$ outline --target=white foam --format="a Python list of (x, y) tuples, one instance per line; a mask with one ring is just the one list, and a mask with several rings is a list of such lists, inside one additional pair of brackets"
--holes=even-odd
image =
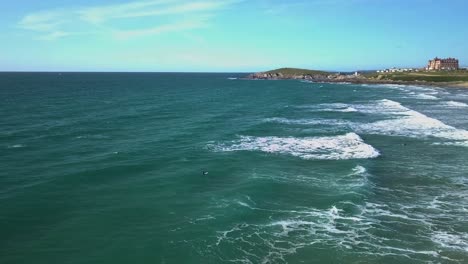
[(447, 101), (449, 102), (445, 102), (445, 105), (450, 106), (448, 107), (462, 108), (468, 107), (468, 104), (462, 102), (452, 101)]
[(108, 139), (109, 137), (109, 136), (97, 134), (96, 135), (92, 135), (88, 134), (90, 135), (81, 135), (74, 138), (79, 139)]
[(362, 166), (358, 165), (354, 168), (353, 169), (353, 174), (363, 174), (367, 172), (366, 168)]
[(383, 88), (393, 89), (398, 90), (408, 95), (412, 98), (426, 100), (435, 100), (440, 99), (437, 97), (433, 95), (442, 94), (450, 94), (446, 92), (437, 88), (430, 87), (424, 86), (409, 85), (389, 84), (375, 84), (373, 85), (366, 85), (366, 87)]
[(400, 103), (391, 100), (385, 99), (379, 101), (380, 104), (393, 110), (407, 110), (407, 108), (402, 106)]
[(373, 84), (371, 85), (363, 85), (361, 86), (380, 88), (384, 88), (395, 89), (405, 91), (423, 91), (435, 94), (436, 93), (438, 92), (435, 88), (426, 86), (409, 85), (399, 84)]
[(349, 133), (344, 135), (327, 137), (320, 137), (298, 138), (290, 137), (286, 138), (276, 137), (262, 137), (242, 136), (240, 140), (236, 140), (227, 145), (219, 145), (214, 148), (219, 151), (261, 151), (271, 153), (287, 154), (305, 159), (321, 159), (330, 160), (353, 159), (365, 159), (379, 157), (379, 152), (370, 145), (366, 144), (356, 133)]
[(26, 146), (22, 144), (14, 144), (16, 145), (11, 145), (6, 148), (12, 149), (10, 148), (22, 148)]
[(425, 224), (427, 223), (426, 219), (422, 218), (418, 218), (409, 216), (406, 214), (398, 212), (394, 212), (386, 205), (367, 202), (363, 208), (361, 209), (363, 214), (367, 216), (367, 217), (378, 218), (391, 218), (396, 219), (402, 221), (406, 221), (419, 222)]
[(318, 109), (314, 111), (319, 112), (345, 112), (343, 113), (350, 112), (357, 112), (358, 110), (352, 107), (347, 107), (345, 108), (328, 108)]
[(343, 120), (333, 119), (294, 119), (280, 118), (276, 117), (274, 118), (270, 118), (264, 119), (265, 122), (276, 123), (286, 124), (301, 125), (345, 125), (349, 123)]
[[(359, 214), (350, 214), (336, 205), (324, 209), (312, 208), (298, 211), (294, 210), (288, 211), (275, 211), (276, 213), (287, 214), (287, 216), (272, 220), (264, 224), (240, 224), (226, 231), (219, 232), (217, 246), (224, 242), (228, 243), (237, 240), (244, 242), (242, 252), (252, 249), (261, 249), (266, 247), (265, 251), (258, 251), (254, 257), (269, 260), (265, 263), (275, 263), (278, 258), (283, 259), (284, 256), (296, 253), (298, 249), (317, 244), (329, 247), (336, 247), (357, 252), (368, 255), (389, 255), (418, 260), (422, 259), (419, 255), (424, 255), (436, 258), (441, 257), (437, 252), (428, 248), (424, 250), (409, 247), (402, 239), (392, 239), (376, 234), (373, 230), (382, 226), (381, 219), (388, 219), (389, 215), (388, 210), (381, 214), (382, 210), (376, 213), (369, 211)], [(402, 223), (412, 219), (393, 215), (397, 217), (390, 220)], [(243, 237), (231, 237), (230, 233), (235, 233)], [(404, 244), (397, 248), (398, 244)]]
[(337, 206), (332, 206), (328, 212), (329, 212), (331, 219), (333, 219), (333, 220), (337, 218), (339, 215), (339, 210), (335, 207)]
[(435, 95), (433, 94), (438, 94), (440, 90), (436, 90), (438, 89), (433, 87), (421, 86), (409, 85), (404, 87), (409, 90), (421, 91), (424, 91), (425, 93)]
[(338, 111), (345, 112), (357, 112), (358, 110), (352, 107), (348, 107), (346, 108)]
[(419, 112), (410, 109), (403, 106), (400, 103), (385, 99), (378, 102), (376, 112), (381, 111), (385, 113), (394, 115), (394, 118), (389, 119), (367, 124), (355, 124), (354, 126), (357, 131), (365, 133), (391, 135), (407, 136), (420, 138), (421, 137), (433, 137), (457, 141), (450, 144), (464, 145), (468, 144), (468, 131), (447, 125), (436, 119), (427, 116)]
[[(447, 125), (439, 120), (427, 116), (421, 113), (408, 108), (395, 101), (384, 99), (370, 104), (361, 104), (349, 105), (340, 103), (330, 104), (324, 104), (305, 106), (300, 106), (300, 108), (310, 109), (314, 111), (326, 111), (330, 109), (334, 111), (346, 111), (350, 108), (359, 112), (373, 115), (377, 114), (387, 116), (387, 119), (370, 123), (356, 123), (345, 120), (333, 119), (304, 119), (294, 120), (283, 118), (275, 118), (267, 119), (268, 122), (274, 122), (290, 124), (342, 126), (347, 127), (358, 133), (376, 134), (394, 136), (402, 136), (420, 138), (426, 138), (430, 137), (450, 140), (450, 142), (440, 142), (435, 144), (462, 146), (468, 146), (468, 131)], [(456, 105), (461, 108), (465, 103), (452, 102), (451, 105)]]
[(435, 100), (440, 99), (435, 96), (424, 93), (419, 93), (421, 94), (417, 94), (413, 96), (413, 97), (417, 99), (430, 100)]
[(196, 219), (193, 221), (196, 222), (211, 220), (216, 219), (216, 217), (209, 215), (205, 215), (207, 216), (203, 216)]
[(252, 209), (256, 209), (250, 206), (250, 205), (246, 203), (241, 201), (237, 201), (237, 202), (240, 206), (245, 207)]
[(233, 77), (229, 77), (226, 79), (231, 80), (236, 80), (239, 78)]
[(454, 142), (438, 142), (434, 143), (434, 145), (438, 145), (451, 146), (455, 146), (468, 147), (468, 141), (456, 141)]
[(367, 171), (363, 166), (358, 165), (352, 169), (352, 172), (346, 175), (340, 176), (342, 177), (337, 177), (335, 181), (331, 183), (328, 183), (328, 185), (332, 185), (335, 190), (343, 190), (348, 192), (352, 192), (356, 191), (356, 188), (361, 188), (369, 184)]
[[(216, 246), (226, 245), (241, 241), (235, 249), (242, 256), (247, 256), (252, 262), (279, 263), (284, 263), (285, 256), (297, 253), (299, 249), (317, 245), (321, 247), (349, 250), (358, 254), (377, 256), (388, 256), (412, 262), (451, 262), (455, 261), (446, 256), (448, 251), (461, 251), (464, 255), (468, 250), (468, 234), (451, 231), (430, 231), (438, 226), (438, 215), (427, 215), (414, 208), (406, 211), (401, 204), (375, 203), (356, 204), (350, 201), (344, 201), (326, 208), (308, 208), (304, 207), (289, 209), (270, 209), (255, 208), (253, 209), (271, 213), (270, 217), (264, 222), (249, 223), (245, 222), (236, 224), (225, 231), (218, 231)], [(387, 232), (393, 232), (393, 226), (422, 227), (417, 233), (403, 233), (398, 236), (386, 236)], [(429, 238), (434, 244), (416, 244), (406, 241), (410, 237), (419, 236), (425, 241)], [(356, 166), (355, 171), (365, 172), (364, 167)], [(428, 205), (423, 203), (421, 209)]]
[(406, 87), (405, 85), (397, 84), (379, 84), (381, 85), (377, 85), (377, 86), (389, 88), (402, 88)]
[(463, 251), (468, 252), (468, 234), (450, 234), (446, 232), (434, 232), (431, 237), (431, 240), (435, 243), (444, 248), (449, 248), (455, 250)]
[(323, 104), (299, 106), (295, 107), (298, 108), (303, 108), (311, 110), (309, 111), (320, 112), (357, 112), (358, 110), (354, 108), (347, 104), (341, 103), (325, 103)]
[(348, 217), (339, 215), (341, 210), (336, 207), (337, 206), (333, 206), (327, 210), (323, 210), (313, 209), (308, 212), (303, 212), (302, 218), (296, 219), (291, 219), (275, 221), (266, 226), (280, 226), (283, 231), (279, 234), (282, 236), (288, 236), (291, 231), (308, 231), (309, 233), (324, 232), (328, 235), (339, 234), (351, 234), (354, 232), (351, 230), (343, 230), (337, 229), (336, 224), (336, 220), (346, 220), (350, 221), (357, 222), (361, 221), (361, 219), (356, 217)]
[(295, 108), (304, 109), (312, 109), (321, 110), (324, 108), (344, 108), (348, 107), (348, 104), (340, 103), (324, 103), (320, 104), (304, 105), (294, 106)]
[(401, 90), (406, 87), (405, 85), (393, 84), (362, 84), (360, 85), (364, 87), (379, 88), (385, 88)]
[(372, 114), (379, 114), (392, 115), (401, 113), (407, 111), (408, 109), (400, 104), (400, 103), (390, 100), (386, 99), (383, 99), (370, 104), (365, 104), (353, 105), (352, 107), (356, 108), (359, 112), (363, 113)]

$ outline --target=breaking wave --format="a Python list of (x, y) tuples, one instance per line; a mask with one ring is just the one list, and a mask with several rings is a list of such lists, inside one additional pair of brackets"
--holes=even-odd
[(340, 103), (323, 103), (325, 104), (309, 105), (301, 106), (297, 106), (297, 108), (308, 109), (309, 111), (320, 112), (357, 112), (358, 110), (353, 107), (349, 106), (348, 104)]
[(463, 108), (468, 107), (468, 104), (461, 102), (453, 101), (449, 101), (444, 104), (447, 106), (457, 108)]
[(349, 123), (349, 122), (343, 120), (335, 119), (294, 119), (280, 118), (276, 117), (274, 118), (270, 118), (264, 119), (264, 122), (273, 123), (289, 124), (296, 125), (330, 125), (334, 126), (345, 125)]
[[(361, 113), (376, 115), (385, 115), (387, 119), (368, 123), (361, 123), (337, 119), (304, 119), (294, 120), (283, 118), (271, 118), (267, 121), (289, 124), (316, 125), (327, 125), (340, 126), (351, 129), (357, 133), (364, 134), (373, 134), (393, 136), (401, 136), (419, 138), (437, 138), (450, 141), (441, 142), (437, 144), (468, 146), (468, 131), (451, 126), (446, 124), (441, 121), (408, 108), (395, 101), (385, 99), (369, 104), (357, 104), (353, 105), (341, 104), (337, 104), (336, 107), (346, 108), (350, 107)], [(468, 106), (467, 104), (452, 101), (446, 103), (458, 107), (463, 107)], [(315, 106), (310, 106), (307, 108), (320, 107), (320, 105)]]
[(423, 93), (419, 93), (421, 94), (417, 94), (413, 96), (413, 97), (417, 99), (430, 100), (435, 100), (440, 99), (435, 96)]
[(388, 113), (393, 115), (393, 118), (366, 124), (355, 124), (355, 129), (364, 133), (405, 136), (412, 137), (433, 137), (455, 141), (450, 143), (454, 144), (463, 145), (468, 144), (468, 131), (447, 125), (436, 119), (427, 116), (419, 112), (410, 109), (403, 106), (400, 103), (390, 100), (385, 99), (378, 102), (377, 105), (376, 111)]
[(446, 232), (438, 231), (439, 232), (434, 232), (431, 237), (431, 240), (438, 245), (443, 248), (446, 248), (454, 250), (464, 251), (468, 252), (468, 234), (465, 233), (461, 234), (450, 234)]
[(379, 157), (379, 152), (370, 145), (366, 144), (356, 133), (349, 133), (344, 135), (327, 137), (292, 138), (292, 137), (287, 138), (275, 137), (261, 137), (243, 136), (238, 140), (233, 141), (229, 144), (224, 144), (215, 146), (215, 150), (220, 151), (260, 151), (270, 153), (286, 154), (306, 159), (342, 160), (343, 159), (365, 159)]
[[(344, 201), (327, 208), (297, 208), (289, 210), (271, 210), (246, 204), (242, 206), (248, 210), (262, 211), (263, 213), (271, 215), (270, 220), (255, 224), (246, 222), (237, 224), (226, 230), (218, 231), (215, 242), (217, 248), (233, 244), (236, 241), (242, 241), (242, 245), (234, 249), (246, 257), (247, 263), (287, 263), (286, 257), (296, 253), (300, 249), (318, 246), (346, 251), (351, 250), (370, 257), (393, 256), (399, 256), (417, 262), (424, 260), (432, 260), (456, 262), (458, 261), (447, 257), (447, 252), (439, 249), (447, 249), (455, 251), (468, 251), (468, 236), (451, 234), (444, 232), (432, 232), (428, 230), (428, 236), (424, 238), (427, 243), (433, 242), (438, 247), (418, 247), (410, 242), (413, 237), (407, 233), (394, 237), (386, 237), (386, 232), (393, 232), (388, 228), (396, 225), (402, 228), (432, 227), (435, 221), (425, 214), (402, 210), (396, 210), (384, 204), (367, 202), (359, 205), (349, 201)], [(251, 251), (253, 254), (244, 254)]]

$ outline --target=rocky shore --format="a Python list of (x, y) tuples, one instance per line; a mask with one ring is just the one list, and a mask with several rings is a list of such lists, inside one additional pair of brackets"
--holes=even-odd
[(359, 75), (357, 76), (353, 75), (331, 74), (284, 74), (280, 72), (260, 72), (258, 73), (254, 73), (247, 76), (247, 79), (270, 80), (285, 80), (289, 79), (300, 80), (307, 80), (317, 82), (348, 82), (355, 81), (363, 79), (368, 79), (364, 77)]
[(279, 72), (257, 72), (259, 73), (254, 73), (247, 76), (246, 79), (255, 80), (303, 80), (312, 82), (327, 83), (342, 83), (365, 84), (388, 84), (411, 85), (435, 86), (442, 87), (468, 88), (468, 82), (439, 82), (417, 81), (405, 81), (389, 80), (373, 78), (369, 78), (365, 76), (361, 75), (348, 75), (336, 73), (328, 73), (306, 74), (286, 74)]

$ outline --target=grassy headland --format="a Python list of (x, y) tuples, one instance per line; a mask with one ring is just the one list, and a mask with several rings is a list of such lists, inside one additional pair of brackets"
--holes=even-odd
[(331, 73), (323, 71), (313, 70), (304, 69), (296, 68), (279, 68), (281, 69), (277, 69), (265, 72), (265, 73), (270, 74), (281, 74), (285, 76), (290, 76), (309, 75), (326, 75), (331, 74)]
[(246, 77), (249, 79), (265, 79), (270, 80), (293, 79), (301, 79), (312, 80), (319, 81), (317, 80), (325, 81), (329, 75), (333, 75), (333, 73), (322, 71), (305, 69), (293, 68), (282, 68), (273, 70), (270, 71), (254, 73)]
[(444, 82), (442, 83), (453, 82), (468, 82), (468, 70), (459, 70), (457, 71), (432, 71), (410, 72), (406, 72), (384, 73), (375, 73), (365, 74), (364, 76), (371, 79), (381, 80), (398, 81), (405, 81), (414, 82), (418, 81), (423, 82), (433, 82), (437, 83)]
[(302, 79), (317, 82), (342, 82), (359, 83), (382, 84), (402, 84), (425, 85), (453, 87), (461, 87), (468, 88), (468, 70), (448, 71), (430, 71), (408, 72), (380, 73), (375, 72), (356, 75), (344, 74), (315, 70), (292, 68), (281, 68), (279, 69), (251, 74), (246, 78), (251, 79), (265, 79), (270, 80), (293, 79)]

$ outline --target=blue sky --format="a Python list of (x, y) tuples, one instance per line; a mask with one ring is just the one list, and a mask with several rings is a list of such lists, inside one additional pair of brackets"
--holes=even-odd
[(280, 67), (297, 67), (327, 70), (358, 70), (397, 67), (424, 67), (428, 59), (435, 57), (458, 57), (463, 65), (468, 65), (468, 0), (311, 0), (307, 1), (249, 0), (112, 0), (101, 1), (91, 0), (19, 0), (2, 2), (0, 10), (1, 45), (0, 52), (0, 70), (5, 71), (186, 71), (245, 72), (265, 70)]

